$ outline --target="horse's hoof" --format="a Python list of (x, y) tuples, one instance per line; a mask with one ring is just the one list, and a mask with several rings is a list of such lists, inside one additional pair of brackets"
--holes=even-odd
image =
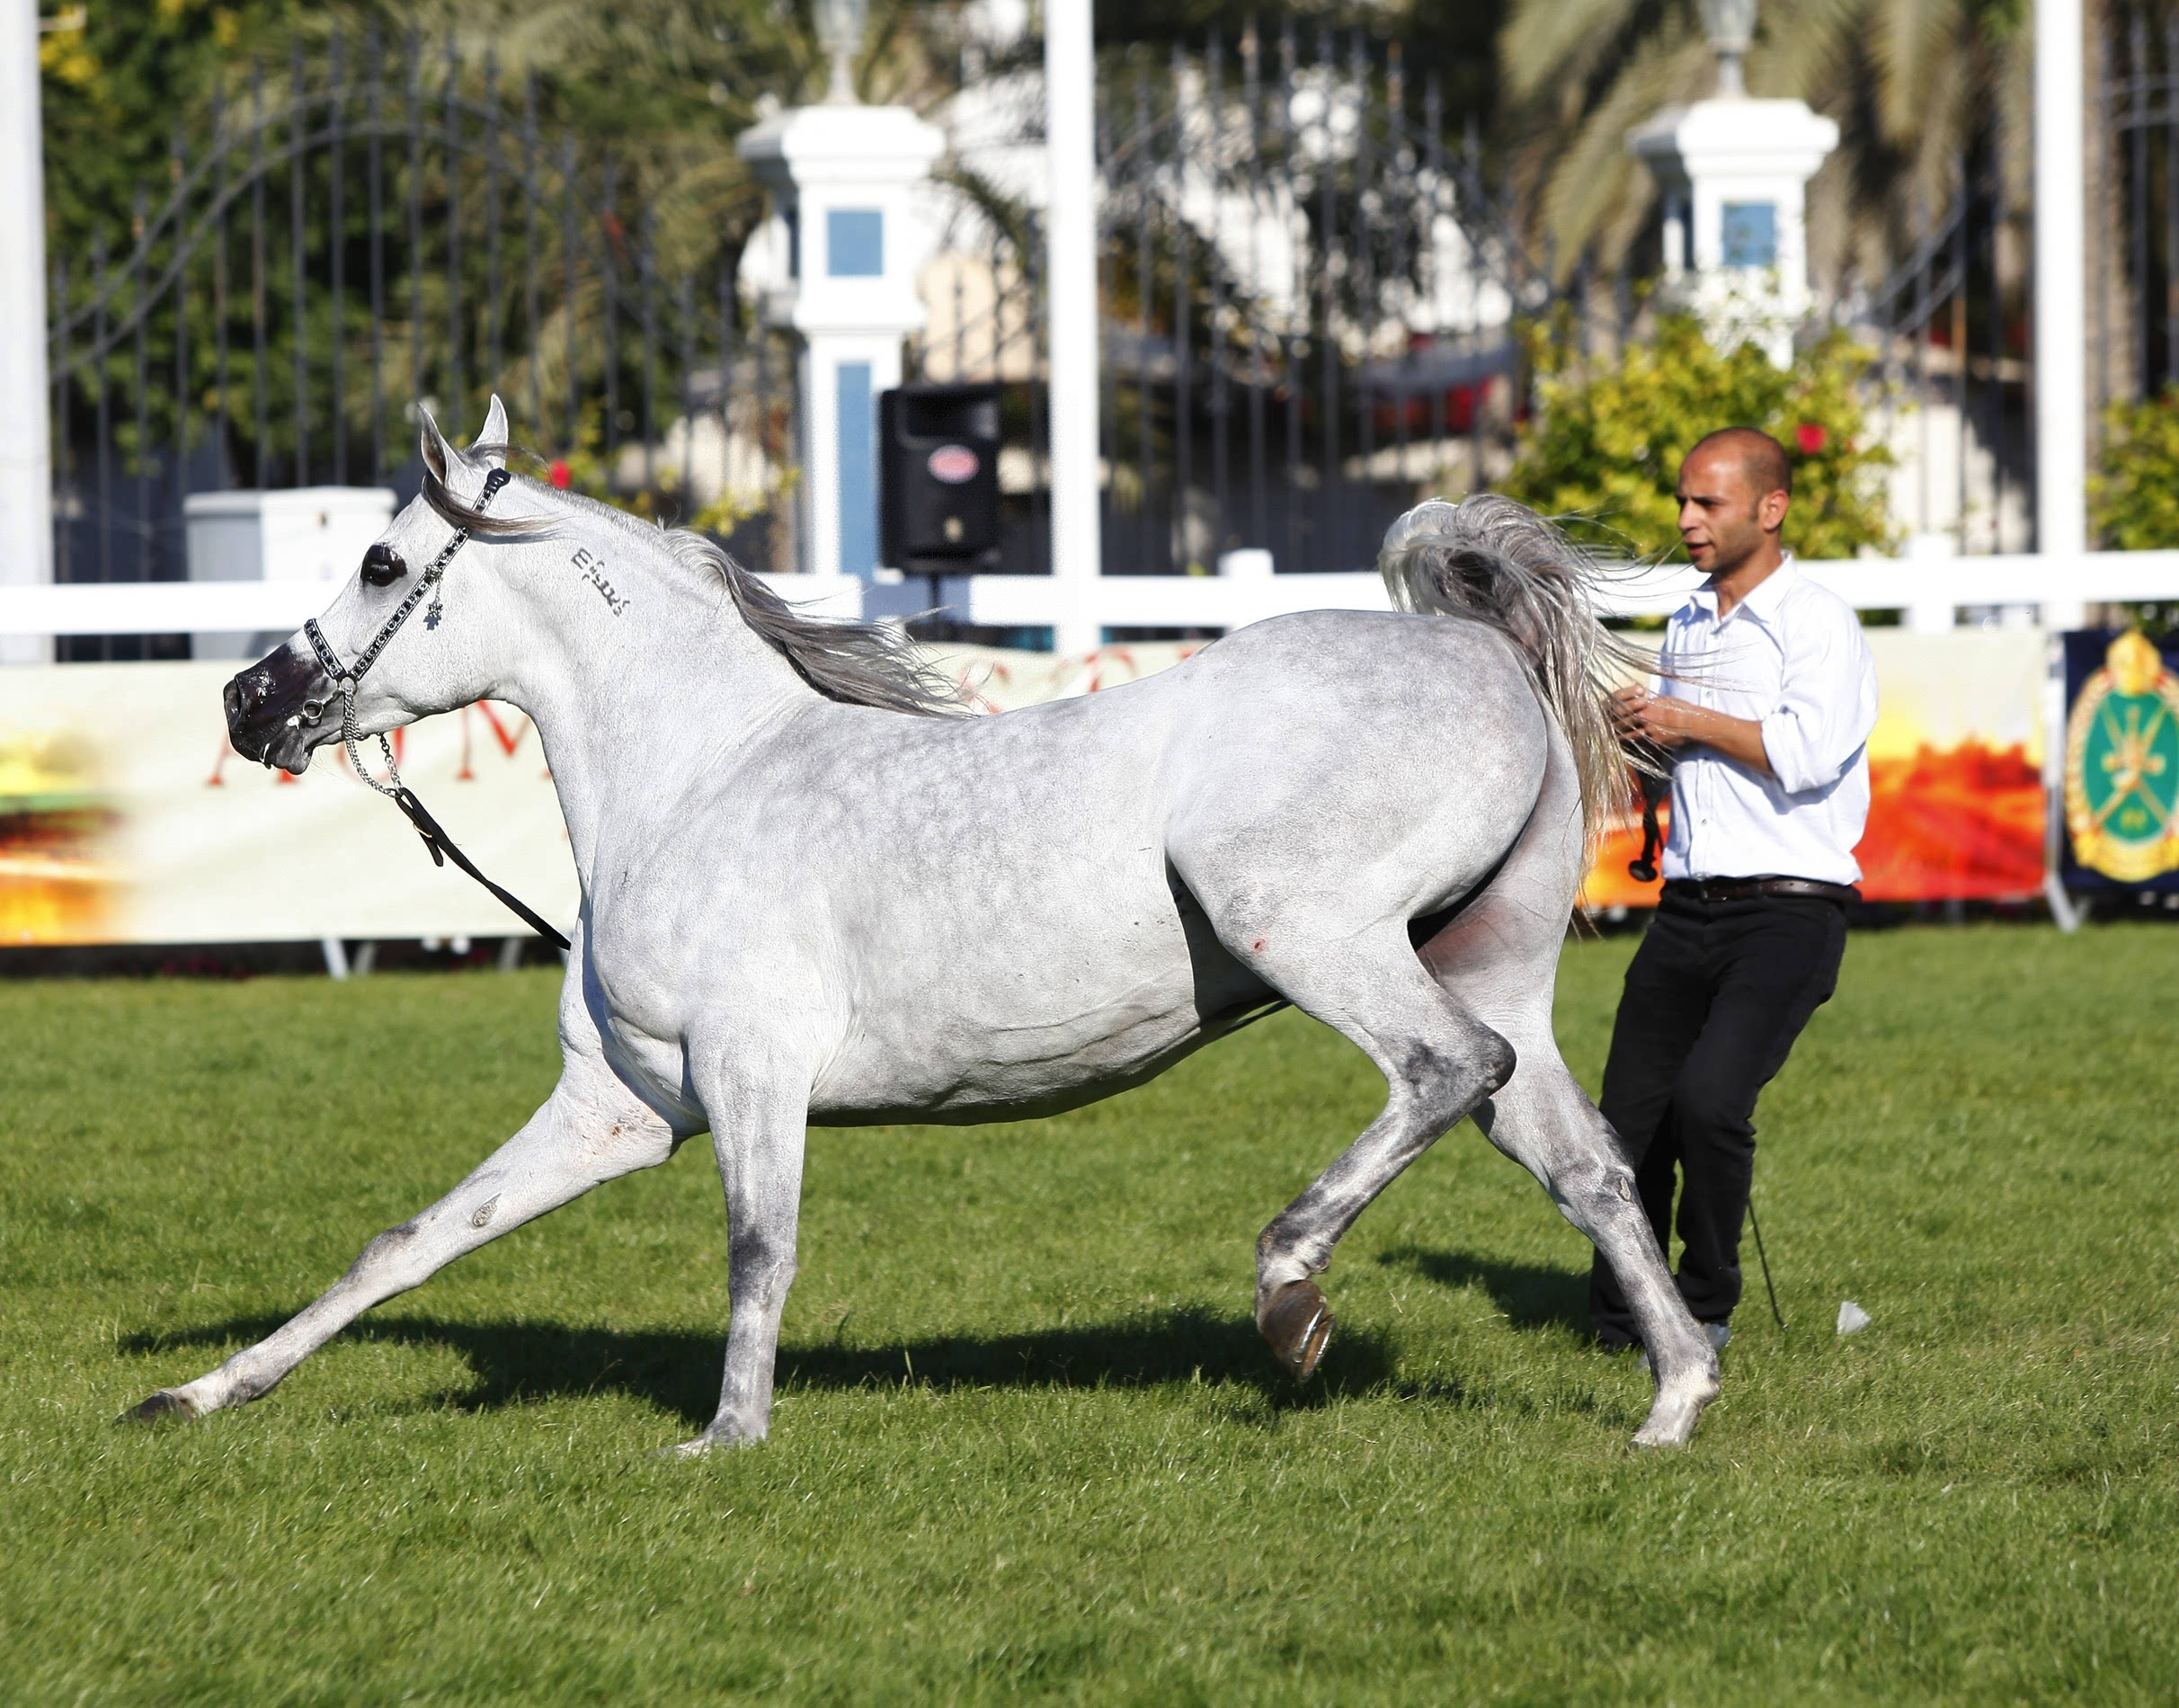
[(654, 1456), (663, 1460), (673, 1461), (701, 1458), (716, 1452), (725, 1452), (759, 1446), (764, 1437), (743, 1433), (716, 1434), (707, 1432), (685, 1442), (657, 1450)]
[(1259, 1330), (1279, 1360), (1297, 1383), (1306, 1383), (1317, 1367), (1335, 1322), (1323, 1294), (1312, 1280), (1302, 1279), (1284, 1283), (1258, 1314)]
[(152, 1426), (171, 1422), (187, 1422), (198, 1416), (195, 1408), (179, 1393), (163, 1390), (155, 1392), (141, 1403), (120, 1415), (116, 1420), (118, 1424)]
[(1714, 1356), (1708, 1370), (1700, 1366), (1668, 1387), (1659, 1383), (1649, 1417), (1632, 1440), (1632, 1446), (1644, 1449), (1685, 1446), (1692, 1437), (1702, 1413), (1721, 1391), (1714, 1368)]

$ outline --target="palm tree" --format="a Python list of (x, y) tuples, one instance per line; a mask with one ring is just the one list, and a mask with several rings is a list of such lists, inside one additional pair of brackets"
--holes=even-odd
[[(2025, 204), (2030, 38), (2023, 0), (1766, 0), (1745, 67), (1751, 94), (1800, 98), (1840, 123), (1842, 144), (1810, 187), (1810, 254), (1819, 282), (1835, 290), (1848, 280), (1875, 280), (1953, 194), (1963, 159), (1995, 142), (2013, 208)], [(1610, 271), (1625, 263), (1651, 225), (1654, 186), (1624, 149), (1625, 131), (1664, 106), (1712, 93), (1718, 73), (1697, 0), (1514, 0), (1499, 39), (1503, 111), (1540, 236), (1551, 243), (1564, 275), (1586, 252)]]

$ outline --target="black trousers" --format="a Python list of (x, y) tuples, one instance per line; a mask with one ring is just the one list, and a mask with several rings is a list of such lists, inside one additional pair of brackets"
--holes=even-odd
[[(1739, 1243), (1752, 1179), (1757, 1095), (1778, 1072), (1811, 1014), (1834, 992), (1845, 941), (1845, 908), (1822, 899), (1769, 897), (1721, 903), (1668, 894), (1627, 972), (1605, 1072), (1601, 1106), (1635, 1167), (1639, 1196), (1662, 1250), (1670, 1253), (1676, 1171), (1680, 1178), (1676, 1225), (1682, 1246), (1676, 1285), (1698, 1321), (1726, 1322), (1742, 1294)], [(1637, 1339), (1627, 1302), (1608, 1266), (1598, 1256), (1592, 1272), (1589, 1321), (1600, 1342), (1617, 1348)]]

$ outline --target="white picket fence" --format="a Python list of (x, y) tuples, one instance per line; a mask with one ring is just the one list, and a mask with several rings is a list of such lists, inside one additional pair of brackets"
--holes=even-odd
[[(1238, 552), (1213, 576), (1105, 576), (1072, 583), (1045, 575), (880, 580), (790, 575), (769, 578), (783, 595), (836, 617), (903, 618), (942, 607), (954, 620), (996, 627), (1234, 628), (1276, 614), (1318, 609), (1384, 609), (1383, 585), (1373, 574), (1272, 574), (1268, 553)], [(2087, 603), (2179, 600), (2179, 552), (1845, 560), (1804, 564), (1804, 570), (1863, 611), (1900, 611), (1907, 626), (1925, 632), (1993, 619), (2057, 629), (2078, 626)], [(187, 633), (287, 633), (323, 609), (333, 591), (325, 582), (253, 581), (0, 586), (0, 636)], [(1676, 608), (1698, 578), (1690, 567), (1668, 566), (1630, 574), (1609, 587), (1601, 602), (1611, 615), (1663, 614)]]

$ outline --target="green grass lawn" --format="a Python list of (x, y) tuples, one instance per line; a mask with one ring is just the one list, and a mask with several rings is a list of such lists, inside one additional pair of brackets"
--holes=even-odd
[[(1842, 988), (1765, 1099), (1757, 1198), (1792, 1332), (1744, 1306), (1720, 1401), (1684, 1454), (1631, 1454), (1648, 1383), (1579, 1333), (1588, 1250), (1529, 1182), (1464, 1125), (1415, 1167), (1356, 1228), (1326, 1284), (1341, 1325), (1318, 1383), (1297, 1396), (1277, 1379), (1248, 1318), (1254, 1232), (1375, 1111), (1380, 1088), (1362, 1058), (1312, 1022), (1284, 1014), (1106, 1106), (1021, 1127), (816, 1132), (771, 1443), (696, 1463), (652, 1457), (709, 1418), (726, 1313), (723, 1215), (707, 1146), (525, 1228), (363, 1321), (259, 1404), (172, 1431), (117, 1430), (115, 1413), (257, 1337), (338, 1276), (367, 1237), (431, 1200), (529, 1113), (556, 1073), (548, 974), (0, 986), (0, 1699), (9, 1703), (832, 1701), (1413, 1702), (2175, 1701), (2179, 1691), (2179, 1072), (2172, 932), (2114, 925), (2064, 939), (2041, 929), (1903, 930), (1852, 940)], [(1568, 1060), (1593, 1085), (1629, 941), (1570, 946), (1559, 1004)], [(1852, 1339), (1832, 1330), (1846, 1296), (1875, 1319)]]

